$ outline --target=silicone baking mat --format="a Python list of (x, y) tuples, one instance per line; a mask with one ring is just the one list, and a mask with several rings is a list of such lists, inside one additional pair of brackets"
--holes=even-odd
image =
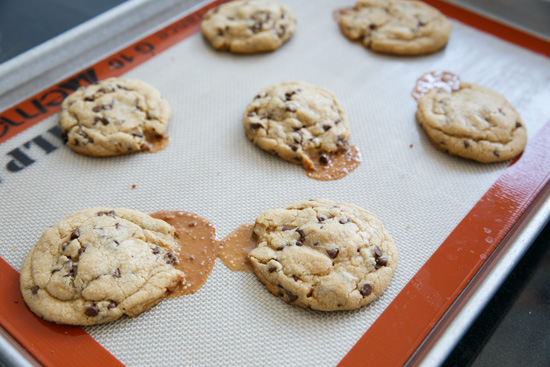
[[(343, 37), (331, 13), (346, 4), (334, 0), (287, 2), (299, 19), (295, 36), (277, 52), (255, 55), (235, 55), (214, 51), (198, 33), (201, 13), (222, 0), (202, 7), (183, 18), (0, 114), (0, 193), (0, 234), (1, 324), (44, 365), (92, 364), (161, 365), (350, 365), (367, 360), (374, 365), (400, 365), (406, 362), (475, 274), (497, 248), (546, 183), (550, 172), (550, 103), (548, 43), (438, 1), (428, 1), (453, 17), (453, 29), (448, 47), (438, 53), (417, 57), (398, 57), (373, 53)], [(326, 313), (293, 307), (272, 296), (251, 273), (231, 272), (218, 261), (206, 284), (195, 294), (166, 300), (140, 316), (85, 328), (52, 325), (39, 319), (28, 311), (18, 292), (18, 272), (27, 253), (46, 227), (80, 209), (98, 206), (126, 207), (150, 213), (160, 210), (183, 210), (197, 213), (214, 223), (219, 240), (243, 223), (252, 223), (261, 211), (316, 196), (353, 203), (376, 213), (396, 242), (400, 256), (399, 268), (386, 292), (376, 302), (355, 311)], [(364, 161), (355, 172), (337, 181), (322, 182), (309, 179), (300, 167), (289, 164), (253, 146), (243, 134), (242, 112), (261, 88), (284, 80), (301, 80), (330, 89), (341, 101), (349, 117), (352, 132), (351, 143), (359, 147)], [(480, 84), (503, 94), (519, 111), (529, 130), (529, 144), (521, 158), (509, 167), (510, 162), (486, 165), (449, 156), (434, 149), (415, 120), (416, 103), (410, 95), (417, 77), (431, 70), (445, 70), (459, 74), (463, 80)], [(158, 88), (173, 107), (169, 129), (170, 147), (157, 153), (98, 159), (75, 154), (61, 143), (55, 113), (64, 97), (78, 87), (115, 75), (144, 80)], [(503, 38), (487, 34), (488, 28)]]

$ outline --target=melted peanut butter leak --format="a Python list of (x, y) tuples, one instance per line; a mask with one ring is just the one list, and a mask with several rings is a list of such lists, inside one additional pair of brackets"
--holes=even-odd
[(459, 76), (450, 72), (442, 71), (433, 71), (425, 74), (418, 78), (412, 93), (413, 98), (417, 101), (430, 91), (430, 90), (435, 88), (450, 93), (453, 91), (460, 89), (460, 80)]
[(193, 213), (182, 211), (161, 211), (151, 214), (152, 217), (163, 220), (175, 227), (176, 247), (173, 251), (178, 259), (174, 266), (185, 273), (185, 282), (172, 292), (168, 297), (176, 297), (194, 293), (199, 290), (206, 281), (214, 266), (216, 258), (219, 257), (230, 270), (237, 271), (251, 271), (248, 261), (248, 252), (256, 246), (252, 234), (253, 224), (243, 224), (221, 241), (216, 240), (215, 228), (209, 221)]
[(346, 151), (336, 154), (323, 154), (315, 156), (311, 156), (311, 162), (313, 162), (313, 167), (309, 168), (306, 168), (306, 174), (311, 178), (324, 181), (340, 179), (356, 169), (361, 164), (361, 155), (359, 149), (355, 146), (350, 146)]

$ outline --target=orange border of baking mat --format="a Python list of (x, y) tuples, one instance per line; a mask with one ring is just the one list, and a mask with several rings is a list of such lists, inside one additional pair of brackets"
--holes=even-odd
[[(519, 162), (509, 167), (403, 290), (351, 350), (341, 362), (342, 366), (361, 364), (367, 361), (374, 365), (402, 365), (409, 358), (450, 305), (505, 236), (547, 181), (550, 171), (548, 153), (544, 154), (550, 144), (550, 138), (545, 138), (543, 132), (550, 136), (550, 124), (547, 124), (530, 144)], [(103, 60), (82, 72), (78, 73), (5, 111), (0, 116), (0, 143), (4, 142), (59, 110), (61, 102), (70, 89), (113, 76), (119, 76), (199, 31), (201, 16), (209, 9), (230, 0), (217, 0)], [(7, 286), (2, 288), (0, 323), (13, 336), (42, 364), (49, 365), (120, 365), (119, 361), (81, 328), (51, 324), (37, 317), (27, 309), (20, 295), (18, 273), (0, 257), (0, 281)], [(461, 8), (438, 0), (424, 0), (447, 15), (476, 28), (543, 55), (550, 56), (550, 42), (546, 41)], [(472, 245), (473, 254), (463, 251), (451, 264), (463, 267), (449, 275), (449, 249), (454, 256), (458, 245)], [(481, 220), (485, 220), (483, 228), (491, 224), (494, 232), (492, 245), (479, 240), (487, 237), (485, 233), (479, 233)], [(441, 288), (453, 295), (442, 300)], [(86, 359), (81, 358), (82, 353), (66, 353), (69, 349), (85, 353)], [(455, 284), (449, 288), (447, 276), (452, 277)], [(496, 220), (492, 215), (495, 211), (504, 216)], [(518, 184), (517, 175), (526, 179)], [(478, 238), (472, 235), (472, 231), (483, 236)], [(437, 274), (436, 280), (430, 274)]]

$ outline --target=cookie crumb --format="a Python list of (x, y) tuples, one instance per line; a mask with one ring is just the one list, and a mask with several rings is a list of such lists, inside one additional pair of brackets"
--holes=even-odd
[(131, 186), (132, 189), (135, 189), (136, 187), (135, 183), (134, 185), (133, 183)]

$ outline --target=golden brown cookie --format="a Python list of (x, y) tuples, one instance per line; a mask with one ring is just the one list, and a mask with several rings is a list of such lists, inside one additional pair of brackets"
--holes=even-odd
[(112, 321), (124, 315), (135, 316), (154, 306), (164, 298), (167, 293), (183, 281), (184, 274), (173, 266), (176, 259), (172, 252), (174, 245), (174, 228), (165, 222), (133, 210), (117, 208), (93, 208), (74, 213), (46, 230), (27, 256), (20, 273), (21, 292), (26, 303), (33, 312), (46, 320), (61, 324), (90, 325)]
[(292, 36), (295, 31), (296, 23), (294, 16), (289, 7), (272, 1), (260, 0), (245, 0), (226, 3), (208, 11), (204, 16), (201, 26), (202, 34), (216, 50), (225, 50), (235, 53), (256, 53), (276, 50)]
[(165, 133), (170, 115), (170, 106), (161, 96), (159, 91), (146, 83), (138, 80), (123, 78), (109, 78), (99, 83), (78, 90), (63, 101), (59, 115), (59, 122), (64, 136), (67, 140), (67, 145), (74, 151), (81, 154), (100, 157), (109, 156), (145, 151), (153, 152), (165, 148), (168, 144), (168, 137)]
[(257, 247), (249, 253), (249, 259), (255, 274), (271, 293), (296, 306), (326, 311), (355, 309), (374, 301), (388, 286), (397, 266), (398, 256), (396, 247), (391, 237), (374, 214), (352, 204), (340, 203), (324, 199), (296, 202), (286, 208), (266, 210), (257, 217), (253, 231), (257, 238)]
[(342, 105), (330, 91), (304, 82), (295, 81), (291, 82), (282, 82), (268, 87), (262, 90), (247, 107), (243, 118), (245, 133), (251, 141), (262, 149), (275, 154), (286, 161), (302, 165), (307, 168), (315, 166), (310, 160), (320, 157), (325, 153), (332, 154), (346, 150), (351, 133), (347, 116)]
[(436, 9), (420, 1), (396, 0), (385, 1), (381, 0), (359, 0), (353, 9), (342, 11), (339, 24), (342, 31), (349, 39), (360, 42), (364, 46), (378, 52), (399, 55), (417, 55), (431, 53), (441, 49), (447, 44), (452, 27), (451, 22)]
[(462, 82), (459, 89), (449, 92), (433, 89), (419, 100), (416, 116), (418, 121), (435, 147), (450, 154), (484, 163), (499, 162), (513, 158), (522, 152), (527, 142), (527, 133), (525, 125), (518, 113), (510, 103), (499, 93), (475, 84)]

